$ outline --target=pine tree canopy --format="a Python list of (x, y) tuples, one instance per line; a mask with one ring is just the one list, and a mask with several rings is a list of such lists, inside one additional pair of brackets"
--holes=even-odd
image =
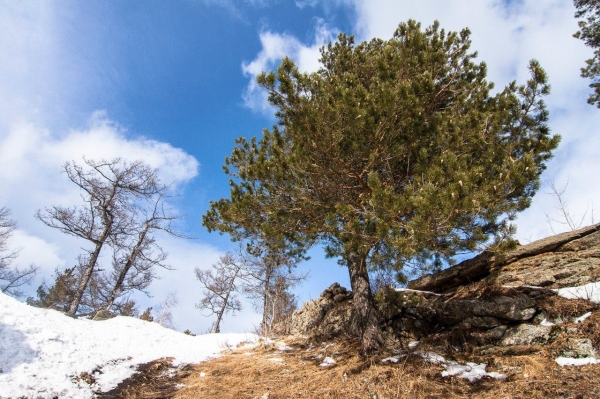
[(353, 37), (343, 34), (321, 51), (322, 68), (314, 73), (301, 73), (291, 59), (284, 58), (276, 71), (260, 75), (257, 82), (268, 92), (270, 104), (276, 109), (277, 124), (259, 139), (238, 138), (232, 155), (226, 159), (225, 172), (230, 175), (231, 197), (213, 202), (202, 223), (211, 231), (227, 232), (236, 238), (264, 235), (302, 247), (318, 241), (326, 241), (328, 254), (349, 262), (348, 253), (358, 254), (370, 267), (392, 267), (398, 269), (410, 261), (437, 265), (463, 251), (469, 251), (505, 232), (516, 212), (526, 209), (539, 186), (540, 176), (559, 141), (559, 136), (550, 134), (546, 107), (542, 98), (550, 92), (546, 74), (536, 61), (530, 61), (531, 79), (521, 86), (514, 82), (492, 95), (493, 83), (486, 81), (486, 64), (475, 62), (476, 53), (470, 51), (469, 30), (447, 33), (436, 23), (424, 30), (413, 20), (400, 24), (391, 40), (376, 39), (356, 45)]
[(582, 19), (578, 23), (580, 30), (573, 35), (579, 39), (583, 40), (586, 45), (594, 49), (594, 56), (586, 61), (587, 66), (581, 69), (581, 77), (593, 79), (590, 86), (595, 92), (588, 97), (588, 103), (593, 104), (600, 108), (600, 0), (574, 0), (574, 4), (577, 10), (574, 17)]

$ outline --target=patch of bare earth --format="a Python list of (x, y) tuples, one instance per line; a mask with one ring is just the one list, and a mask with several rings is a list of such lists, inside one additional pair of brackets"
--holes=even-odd
[(185, 378), (191, 375), (193, 368), (190, 364), (182, 367), (173, 367), (171, 358), (165, 358), (146, 363), (138, 366), (137, 371), (134, 375), (123, 381), (115, 388), (107, 392), (98, 392), (97, 397), (101, 399), (123, 399), (146, 398), (158, 399), (159, 398), (172, 398), (181, 386), (181, 381)]
[[(280, 349), (277, 344), (264, 345), (250, 350), (236, 350), (224, 352), (222, 357), (177, 369), (172, 368), (169, 361), (165, 359), (145, 365), (135, 377), (122, 383), (122, 387), (101, 397), (128, 398), (208, 398), (236, 399), (323, 398), (481, 398), (485, 399), (514, 398), (589, 398), (600, 397), (600, 365), (560, 367), (542, 346), (537, 353), (510, 351), (490, 355), (464, 354), (457, 353), (454, 359), (460, 363), (472, 362), (488, 364), (487, 371), (495, 371), (509, 376), (504, 381), (486, 377), (473, 383), (457, 377), (442, 377), (443, 366), (429, 363), (416, 353), (409, 352), (396, 363), (382, 362), (390, 353), (364, 359), (358, 356), (358, 345), (353, 339), (342, 339), (326, 342), (297, 338), (286, 338), (288, 348)], [(327, 367), (322, 366), (326, 357), (333, 358), (336, 363)]]

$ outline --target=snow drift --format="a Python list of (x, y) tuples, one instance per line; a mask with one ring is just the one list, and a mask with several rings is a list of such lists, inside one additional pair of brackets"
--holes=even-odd
[[(118, 317), (103, 321), (93, 321), (81, 319), (72, 319), (56, 311), (31, 307), (0, 292), (0, 398), (19, 397), (51, 398), (57, 396), (63, 398), (89, 398), (94, 396), (94, 392), (110, 390), (134, 373), (137, 365), (165, 357), (173, 357), (175, 364), (196, 363), (218, 356), (222, 350), (244, 343), (255, 344), (259, 338), (253, 334), (210, 334), (199, 336), (190, 336), (168, 329), (156, 324), (129, 317)], [(94, 375), (96, 381), (92, 386), (76, 378), (84, 372)]]

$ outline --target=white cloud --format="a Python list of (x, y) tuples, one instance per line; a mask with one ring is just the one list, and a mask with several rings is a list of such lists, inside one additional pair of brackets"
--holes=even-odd
[[(108, 119), (101, 113), (95, 113), (90, 120), (88, 129), (82, 130), (72, 130), (64, 134), (57, 134), (29, 123), (18, 123), (5, 134), (0, 133), (0, 179), (3, 189), (0, 193), (0, 202), (12, 209), (16, 219), (20, 221), (30, 220), (35, 209), (52, 204), (68, 204), (77, 203), (78, 195), (75, 187), (61, 175), (62, 165), (67, 161), (83, 162), (83, 158), (99, 160), (120, 157), (130, 160), (141, 160), (158, 169), (164, 183), (173, 183), (175, 187), (184, 184), (197, 175), (199, 166), (196, 159), (182, 150), (174, 147), (167, 143), (150, 140), (141, 137), (129, 138), (127, 131)], [(23, 188), (34, 188), (24, 195)]]
[(276, 33), (269, 31), (265, 31), (260, 34), (262, 48), (253, 61), (242, 63), (242, 71), (249, 79), (248, 86), (243, 96), (245, 105), (255, 111), (271, 115), (272, 111), (267, 101), (267, 94), (256, 84), (256, 77), (263, 71), (267, 72), (275, 69), (283, 57), (287, 56), (295, 61), (299, 69), (304, 72), (313, 72), (319, 69), (320, 48), (335, 38), (335, 32), (325, 24), (323, 20), (318, 20), (315, 28), (313, 42), (307, 46), (292, 35)]
[(18, 257), (13, 261), (12, 265), (22, 268), (26, 268), (30, 265), (34, 265), (39, 267), (39, 274), (48, 275), (52, 274), (56, 267), (65, 267), (65, 262), (60, 256), (60, 249), (57, 244), (50, 243), (43, 239), (29, 234), (25, 230), (17, 229), (13, 233), (10, 239), (9, 245), (14, 248), (19, 250)]
[[(55, 268), (69, 267), (75, 264), (76, 258), (88, 244), (47, 227), (33, 218), (36, 210), (55, 205), (73, 206), (80, 204), (79, 191), (61, 172), (63, 163), (70, 160), (81, 163), (84, 157), (88, 159), (108, 159), (119, 157), (130, 160), (141, 160), (158, 169), (162, 180), (166, 183), (172, 183), (175, 191), (197, 175), (199, 165), (196, 159), (182, 150), (167, 143), (146, 139), (142, 137), (130, 138), (127, 131), (108, 119), (102, 112), (92, 114), (86, 129), (69, 131), (61, 135), (28, 123), (18, 123), (5, 134), (0, 133), (0, 205), (9, 207), (13, 218), (19, 223), (19, 230), (14, 232), (11, 242), (15, 248), (20, 248), (20, 253), (14, 264), (22, 267), (31, 264), (40, 265), (40, 273), (30, 289), (31, 294), (44, 278), (49, 283)], [(200, 254), (209, 251), (206, 247), (198, 246)], [(175, 244), (171, 247), (176, 254), (180, 252)]]

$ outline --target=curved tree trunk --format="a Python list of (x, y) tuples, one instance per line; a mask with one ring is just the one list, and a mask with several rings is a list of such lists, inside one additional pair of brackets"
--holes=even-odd
[(380, 318), (376, 308), (370, 286), (368, 273), (366, 266), (366, 257), (355, 251), (351, 251), (346, 254), (347, 265), (349, 270), (351, 285), (353, 296), (354, 318), (353, 323), (359, 338), (361, 345), (361, 351), (363, 355), (369, 355), (379, 350), (383, 345), (383, 339), (381, 330), (379, 326)]

